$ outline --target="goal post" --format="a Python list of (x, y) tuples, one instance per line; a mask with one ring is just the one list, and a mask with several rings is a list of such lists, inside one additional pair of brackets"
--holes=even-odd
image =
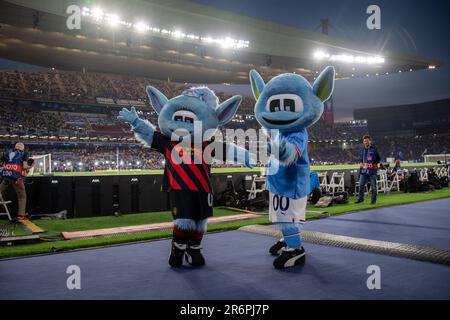
[(424, 155), (424, 162), (427, 163), (437, 163), (437, 161), (441, 161), (443, 163), (447, 163), (450, 159), (450, 154), (427, 154), (429, 155)]
[(34, 160), (34, 166), (30, 169), (29, 174), (31, 175), (35, 173), (48, 174), (52, 173), (52, 159), (51, 154), (46, 154), (42, 155), (38, 155), (30, 157)]

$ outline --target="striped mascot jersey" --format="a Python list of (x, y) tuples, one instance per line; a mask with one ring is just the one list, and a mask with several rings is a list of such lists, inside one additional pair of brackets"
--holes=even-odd
[[(179, 142), (173, 141), (169, 138), (159, 132), (155, 132), (153, 138), (151, 148), (163, 154), (165, 158), (165, 166), (162, 187), (162, 192), (169, 192), (173, 190), (185, 190), (211, 193), (212, 191), (210, 180), (210, 172), (211, 166), (204, 161), (203, 154), (203, 150), (199, 150), (192, 147), (187, 150), (179, 146)], [(178, 153), (178, 159), (173, 159), (172, 152)], [(202, 148), (205, 148), (211, 141), (203, 142)], [(178, 161), (182, 159), (184, 161)]]

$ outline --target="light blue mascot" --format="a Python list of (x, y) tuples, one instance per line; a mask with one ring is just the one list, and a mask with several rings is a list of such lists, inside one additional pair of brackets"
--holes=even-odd
[(301, 229), (305, 219), (306, 204), (310, 186), (310, 167), (307, 149), (308, 139), (307, 128), (313, 125), (322, 115), (325, 103), (331, 96), (333, 91), (335, 72), (334, 68), (329, 66), (319, 76), (312, 86), (302, 76), (295, 74), (282, 74), (272, 79), (266, 84), (256, 70), (250, 70), (250, 82), (254, 97), (257, 101), (255, 107), (255, 117), (262, 127), (269, 129), (271, 140), (267, 148), (271, 153), (268, 166), (266, 187), (270, 194), (270, 220), (280, 226), (283, 238), (271, 247), (269, 252), (277, 257), (272, 265), (278, 269), (304, 264), (305, 260), (305, 251), (302, 245)]
[(134, 107), (130, 110), (124, 108), (119, 114), (118, 119), (130, 123), (137, 139), (147, 147), (159, 152), (165, 157), (165, 167), (162, 186), (162, 192), (169, 192), (169, 200), (174, 221), (173, 236), (169, 265), (173, 267), (181, 267), (184, 259), (193, 266), (201, 266), (206, 263), (201, 252), (201, 242), (207, 227), (207, 218), (212, 216), (213, 210), (212, 188), (210, 178), (211, 158), (242, 163), (250, 167), (254, 167), (256, 163), (256, 156), (233, 144), (227, 144), (212, 140), (216, 129), (232, 120), (241, 102), (241, 96), (234, 96), (220, 104), (215, 93), (206, 87), (198, 87), (185, 90), (182, 94), (169, 100), (165, 95), (152, 86), (148, 86), (146, 91), (152, 106), (158, 115), (159, 132), (149, 121), (139, 118)]

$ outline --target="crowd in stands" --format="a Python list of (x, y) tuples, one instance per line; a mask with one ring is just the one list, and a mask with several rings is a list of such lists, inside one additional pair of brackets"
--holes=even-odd
[(188, 85), (155, 80), (147, 78), (89, 72), (81, 72), (59, 71), (54, 70), (46, 72), (30, 72), (8, 71), (0, 71), (0, 96), (6, 98), (35, 99), (39, 100), (65, 102), (70, 103), (88, 103), (93, 104), (97, 103), (97, 98), (107, 98), (117, 100), (147, 101), (145, 90), (147, 85), (151, 85), (155, 87), (165, 94), (170, 97), (180, 94)]
[[(104, 137), (133, 138), (129, 125), (117, 120), (117, 115), (123, 105), (121, 102), (140, 103), (139, 115), (157, 125), (157, 115), (149, 106), (145, 92), (145, 87), (150, 84), (156, 87), (170, 98), (177, 95), (191, 85), (173, 83), (169, 81), (158, 81), (146, 78), (88, 72), (64, 72), (52, 70), (47, 72), (34, 72), (0, 71), (0, 134), (13, 134), (20, 138), (26, 135), (68, 137)], [(32, 154), (52, 153), (55, 171), (102, 170), (123, 169), (160, 169), (163, 165), (163, 159), (158, 153), (145, 149), (135, 147), (132, 141), (127, 140), (129, 146), (119, 148), (119, 163), (117, 159), (117, 149), (109, 145), (90, 147), (75, 147), (71, 145), (57, 148), (53, 147), (30, 146)], [(351, 122), (330, 124), (321, 120), (308, 130), (310, 143), (309, 148), (309, 156), (313, 164), (332, 164), (357, 163), (361, 137), (369, 131), (365, 124)], [(412, 137), (376, 137), (375, 142), (383, 159), (390, 158), (412, 161), (423, 161), (422, 154), (433, 154), (450, 153), (450, 140), (448, 136), (429, 135)], [(253, 115), (254, 98), (244, 97), (238, 113), (225, 129), (261, 129)], [(232, 95), (221, 92), (216, 92), (221, 102), (227, 99)], [(98, 99), (105, 99), (101, 104)], [(104, 101), (111, 101), (106, 105)]]
[[(57, 147), (51, 146), (27, 144), (27, 150), (33, 155), (51, 154), (52, 160), (52, 170), (58, 172), (79, 171), (114, 170), (132, 170), (161, 169), (165, 166), (164, 159), (159, 153), (134, 143), (117, 147), (110, 144), (102, 146), (96, 145), (75, 146), (71, 144), (65, 144)], [(427, 150), (434, 154), (450, 153), (450, 138), (431, 135), (413, 138), (399, 138), (394, 144), (389, 138), (382, 138), (374, 139), (383, 160), (390, 158), (416, 162), (423, 162), (422, 154)], [(309, 143), (308, 154), (312, 165), (355, 164), (359, 163), (359, 150), (361, 141), (345, 144), (341, 143)], [(213, 163), (213, 167), (221, 167), (240, 166), (242, 165), (220, 164)], [(38, 161), (36, 165), (38, 172), (41, 168)]]

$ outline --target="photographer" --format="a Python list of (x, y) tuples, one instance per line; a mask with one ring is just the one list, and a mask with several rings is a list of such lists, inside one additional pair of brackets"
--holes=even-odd
[(364, 146), (360, 150), (360, 170), (359, 199), (354, 203), (360, 203), (364, 201), (365, 186), (370, 179), (371, 186), (371, 204), (375, 204), (377, 197), (377, 175), (378, 165), (381, 161), (378, 151), (376, 147), (372, 145), (372, 138), (368, 135), (363, 136), (363, 142)]
[(1, 173), (2, 182), (0, 184), (0, 193), (2, 193), (10, 186), (12, 185), (17, 194), (18, 200), (18, 213), (17, 220), (20, 221), (26, 219), (25, 211), (26, 207), (26, 190), (23, 182), (23, 178), (28, 170), (33, 166), (34, 160), (28, 158), (28, 154), (24, 150), (24, 143), (17, 143), (14, 149), (4, 154), (1, 159), (3, 166)]

